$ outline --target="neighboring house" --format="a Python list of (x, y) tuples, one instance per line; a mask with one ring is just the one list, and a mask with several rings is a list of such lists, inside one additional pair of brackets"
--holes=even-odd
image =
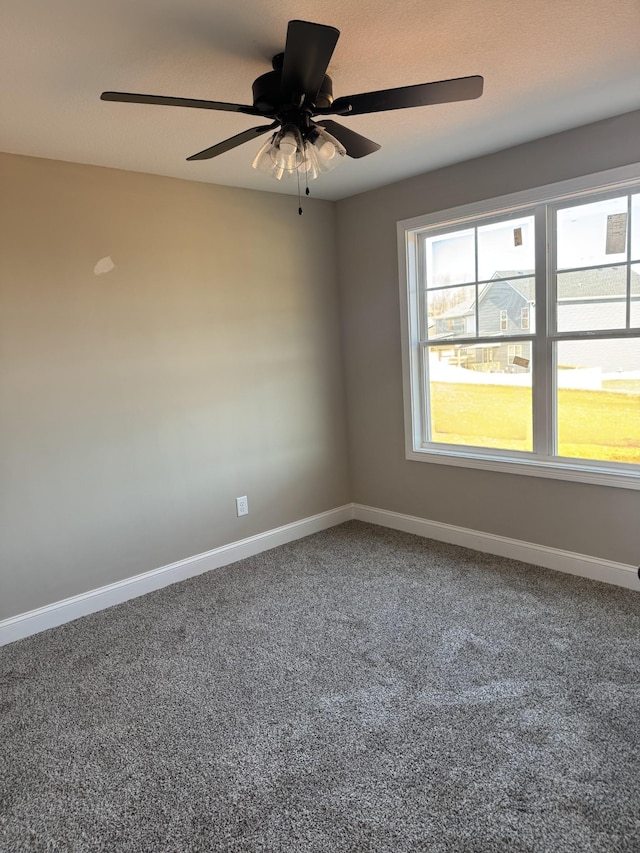
[[(481, 287), (477, 304), (474, 296), (430, 319), (429, 337), (436, 339), (476, 336), (499, 337), (501, 342), (453, 346), (439, 354), (451, 364), (485, 372), (524, 372), (531, 357), (531, 344), (527, 341), (510, 343), (504, 336), (527, 334), (533, 329), (535, 304), (535, 281), (530, 271), (497, 271), (491, 281)], [(593, 269), (559, 274), (557, 288), (557, 329), (562, 332), (625, 328), (627, 320), (627, 293), (626, 268), (611, 267), (607, 269)], [(611, 339), (605, 353), (601, 348), (590, 355), (583, 342), (563, 344), (563, 368), (598, 367), (607, 372), (621, 370), (621, 360)], [(630, 307), (631, 326), (640, 326), (640, 273), (631, 270)], [(640, 370), (640, 343), (633, 344), (637, 360), (626, 368)], [(628, 359), (629, 341), (625, 355)]]

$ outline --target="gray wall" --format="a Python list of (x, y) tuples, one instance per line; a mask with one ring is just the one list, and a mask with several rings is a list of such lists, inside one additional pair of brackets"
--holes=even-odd
[[(290, 197), (17, 156), (0, 155), (0, 461), (1, 467), (0, 620), (351, 501), (625, 562), (640, 560), (640, 492), (405, 461), (396, 236), (396, 220), (640, 160), (640, 111), (412, 179), (337, 203), (307, 200), (303, 219)], [(249, 495), (250, 516), (236, 519), (234, 497)], [(112, 273), (94, 275), (95, 263), (107, 255), (117, 264)], [(336, 212), (341, 293), (339, 302), (335, 254)], [(344, 374), (339, 339), (340, 310), (342, 314)], [(346, 389), (349, 449), (344, 425)]]
[(348, 412), (350, 472), (354, 502), (626, 563), (640, 562), (640, 492), (530, 477), (525, 477), (405, 460), (404, 441), (396, 222), (406, 218), (640, 161), (640, 110), (427, 174), (342, 201), (337, 206), (341, 292)]
[[(336, 272), (334, 204), (309, 200), (300, 219), (294, 198), (38, 159), (0, 154), (0, 452), (2, 464), (0, 586), (1, 619), (343, 504), (349, 500)], [(108, 274), (94, 275), (95, 262), (109, 255), (117, 266)], [(250, 516), (236, 519), (234, 498), (249, 496)]]

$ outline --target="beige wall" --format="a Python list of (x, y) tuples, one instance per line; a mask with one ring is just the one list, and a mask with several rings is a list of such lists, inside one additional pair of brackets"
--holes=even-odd
[[(640, 160), (640, 111), (438, 171), (337, 203), (308, 200), (302, 219), (293, 198), (12, 155), (0, 155), (0, 461), (1, 465), (0, 620), (351, 501), (629, 563), (640, 560), (640, 492), (406, 461), (404, 446), (396, 226), (397, 220)], [(251, 515), (236, 519), (234, 497), (248, 494)], [(109, 255), (117, 266), (111, 273), (94, 275), (95, 263)], [(344, 374), (338, 336), (342, 312)], [(344, 427), (346, 389), (349, 448)], [(339, 303), (336, 263), (342, 288)]]
[(350, 472), (354, 502), (627, 563), (640, 563), (640, 492), (530, 477), (523, 477), (405, 460), (404, 441), (396, 222), (410, 217), (640, 161), (640, 110), (438, 171), (339, 202), (337, 210), (348, 411)]
[[(2, 457), (0, 619), (157, 567), (342, 504), (349, 500), (335, 259), (334, 204), (307, 200), (304, 217), (298, 217), (295, 198), (18, 156), (0, 155), (0, 453)], [(251, 515), (237, 520), (234, 497), (247, 494)], [(95, 262), (109, 255), (116, 266), (112, 273), (94, 275)]]

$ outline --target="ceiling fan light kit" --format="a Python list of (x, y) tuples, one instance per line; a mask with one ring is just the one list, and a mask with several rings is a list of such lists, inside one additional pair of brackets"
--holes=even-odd
[(258, 152), (253, 162), (253, 168), (278, 180), (292, 173), (310, 180), (336, 167), (347, 156), (357, 160), (380, 149), (380, 145), (339, 123), (324, 117), (334, 114), (346, 118), (370, 113), (474, 99), (482, 94), (483, 78), (479, 75), (333, 98), (332, 80), (326, 73), (340, 34), (334, 27), (292, 19), (288, 25), (285, 50), (272, 58), (273, 69), (257, 78), (252, 85), (253, 105), (246, 105), (224, 102), (108, 91), (102, 93), (101, 99), (107, 101), (187, 107), (236, 112), (271, 120), (271, 124), (253, 127), (187, 158), (189, 161), (211, 159), (270, 131), (275, 131)]
[(345, 147), (322, 127), (318, 125), (315, 133), (304, 139), (298, 128), (292, 125), (287, 125), (261, 146), (252, 164), (253, 168), (278, 180), (297, 171), (308, 180), (314, 180), (322, 173), (332, 171), (347, 154)]

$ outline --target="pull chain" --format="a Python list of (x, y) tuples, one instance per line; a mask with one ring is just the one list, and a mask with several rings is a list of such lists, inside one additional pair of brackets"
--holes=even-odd
[(297, 178), (298, 194), (299, 207), (298, 212), (301, 217), (303, 215), (303, 211), (301, 203), (300, 179), (299, 167), (296, 171)]

